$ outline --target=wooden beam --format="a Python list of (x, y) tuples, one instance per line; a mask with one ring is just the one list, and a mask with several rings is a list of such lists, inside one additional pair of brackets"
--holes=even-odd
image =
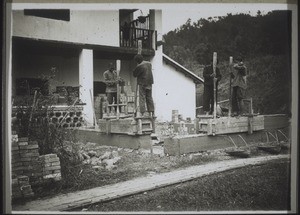
[[(26, 51), (31, 50), (44, 53), (43, 51), (45, 47), (46, 47), (57, 50), (66, 49), (66, 51), (71, 49), (78, 52), (78, 53), (83, 49), (91, 49), (95, 51), (96, 52), (103, 52), (119, 54), (129, 54), (134, 55), (136, 54), (138, 50), (137, 48), (127, 47), (118, 47), (101, 45), (81, 43), (76, 42), (60, 41), (50, 40), (31, 38), (27, 38), (15, 36), (12, 37), (13, 45), (13, 51), (17, 51), (15, 47), (19, 47)], [(152, 56), (156, 55), (154, 50), (147, 49), (143, 49), (141, 53), (144, 55), (148, 56)]]
[(234, 57), (230, 56), (229, 63), (229, 67), (230, 71), (229, 76), (229, 110), (228, 114), (229, 118), (231, 116), (232, 108), (232, 88), (231, 90), (232, 86), (231, 88), (232, 82), (231, 84), (232, 80), (231, 75), (232, 74), (233, 64), (233, 58)]
[(216, 75), (217, 59), (217, 54), (215, 51), (213, 54), (213, 74), (215, 75), (214, 80), (214, 110), (213, 115), (215, 120), (216, 118), (216, 114), (217, 110), (216, 112), (217, 107), (216, 98), (217, 98), (216, 93), (217, 93), (216, 89), (217, 91), (216, 86)]
[(121, 67), (121, 62), (120, 60), (116, 60), (116, 65), (117, 81), (117, 103), (116, 101), (117, 105), (117, 109), (116, 116), (117, 114), (117, 119), (119, 119), (120, 114), (119, 105), (120, 95), (119, 82), (119, 78)]

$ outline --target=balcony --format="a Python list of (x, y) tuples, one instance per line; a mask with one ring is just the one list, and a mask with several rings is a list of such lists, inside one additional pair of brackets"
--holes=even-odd
[(129, 27), (121, 27), (120, 36), (120, 46), (123, 47), (138, 48), (138, 41), (141, 40), (142, 42), (142, 48), (145, 49), (156, 50), (156, 44), (157, 32), (154, 30), (145, 29), (141, 28)]

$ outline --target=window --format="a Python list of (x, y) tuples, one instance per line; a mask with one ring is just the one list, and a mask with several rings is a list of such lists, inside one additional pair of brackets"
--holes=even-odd
[(70, 21), (70, 10), (66, 9), (24, 9), (24, 15), (30, 16), (34, 16), (46, 18), (53, 19), (57, 20)]

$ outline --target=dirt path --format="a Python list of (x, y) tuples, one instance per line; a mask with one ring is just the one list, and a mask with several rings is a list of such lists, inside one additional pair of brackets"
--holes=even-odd
[(194, 166), (161, 174), (155, 174), (111, 185), (76, 192), (67, 194), (59, 195), (55, 197), (51, 198), (32, 201), (22, 205), (17, 205), (13, 207), (13, 211), (24, 211), (28, 210), (33, 211), (60, 211), (69, 210), (73, 208), (98, 202), (105, 201), (142, 192), (169, 185), (191, 180), (199, 177), (232, 169), (251, 165), (255, 165), (277, 159), (286, 159), (291, 157), (288, 155), (271, 155), (267, 156), (257, 157), (244, 159), (228, 160), (219, 162), (215, 162), (203, 165)]

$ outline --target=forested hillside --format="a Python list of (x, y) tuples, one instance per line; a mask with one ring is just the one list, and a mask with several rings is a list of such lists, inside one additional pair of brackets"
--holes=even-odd
[(201, 76), (201, 68), (211, 60), (213, 52), (218, 52), (219, 66), (223, 77), (221, 81), (219, 90), (220, 100), (224, 99), (228, 99), (229, 80), (228, 69), (229, 57), (233, 56), (234, 60), (237, 56), (242, 56), (248, 69), (249, 75), (247, 79), (248, 87), (247, 96), (253, 98), (254, 104), (254, 111), (265, 114), (278, 113), (289, 113), (291, 96), (291, 69), (290, 52), (291, 48), (290, 43), (291, 20), (290, 19), (291, 15), (290, 11), (274, 11), (262, 16), (259, 10), (256, 16), (251, 16), (248, 14), (239, 14), (235, 15), (229, 14), (226, 16), (201, 19), (193, 23), (189, 20), (179, 28), (164, 35), (164, 53), (166, 54), (192, 71)]

